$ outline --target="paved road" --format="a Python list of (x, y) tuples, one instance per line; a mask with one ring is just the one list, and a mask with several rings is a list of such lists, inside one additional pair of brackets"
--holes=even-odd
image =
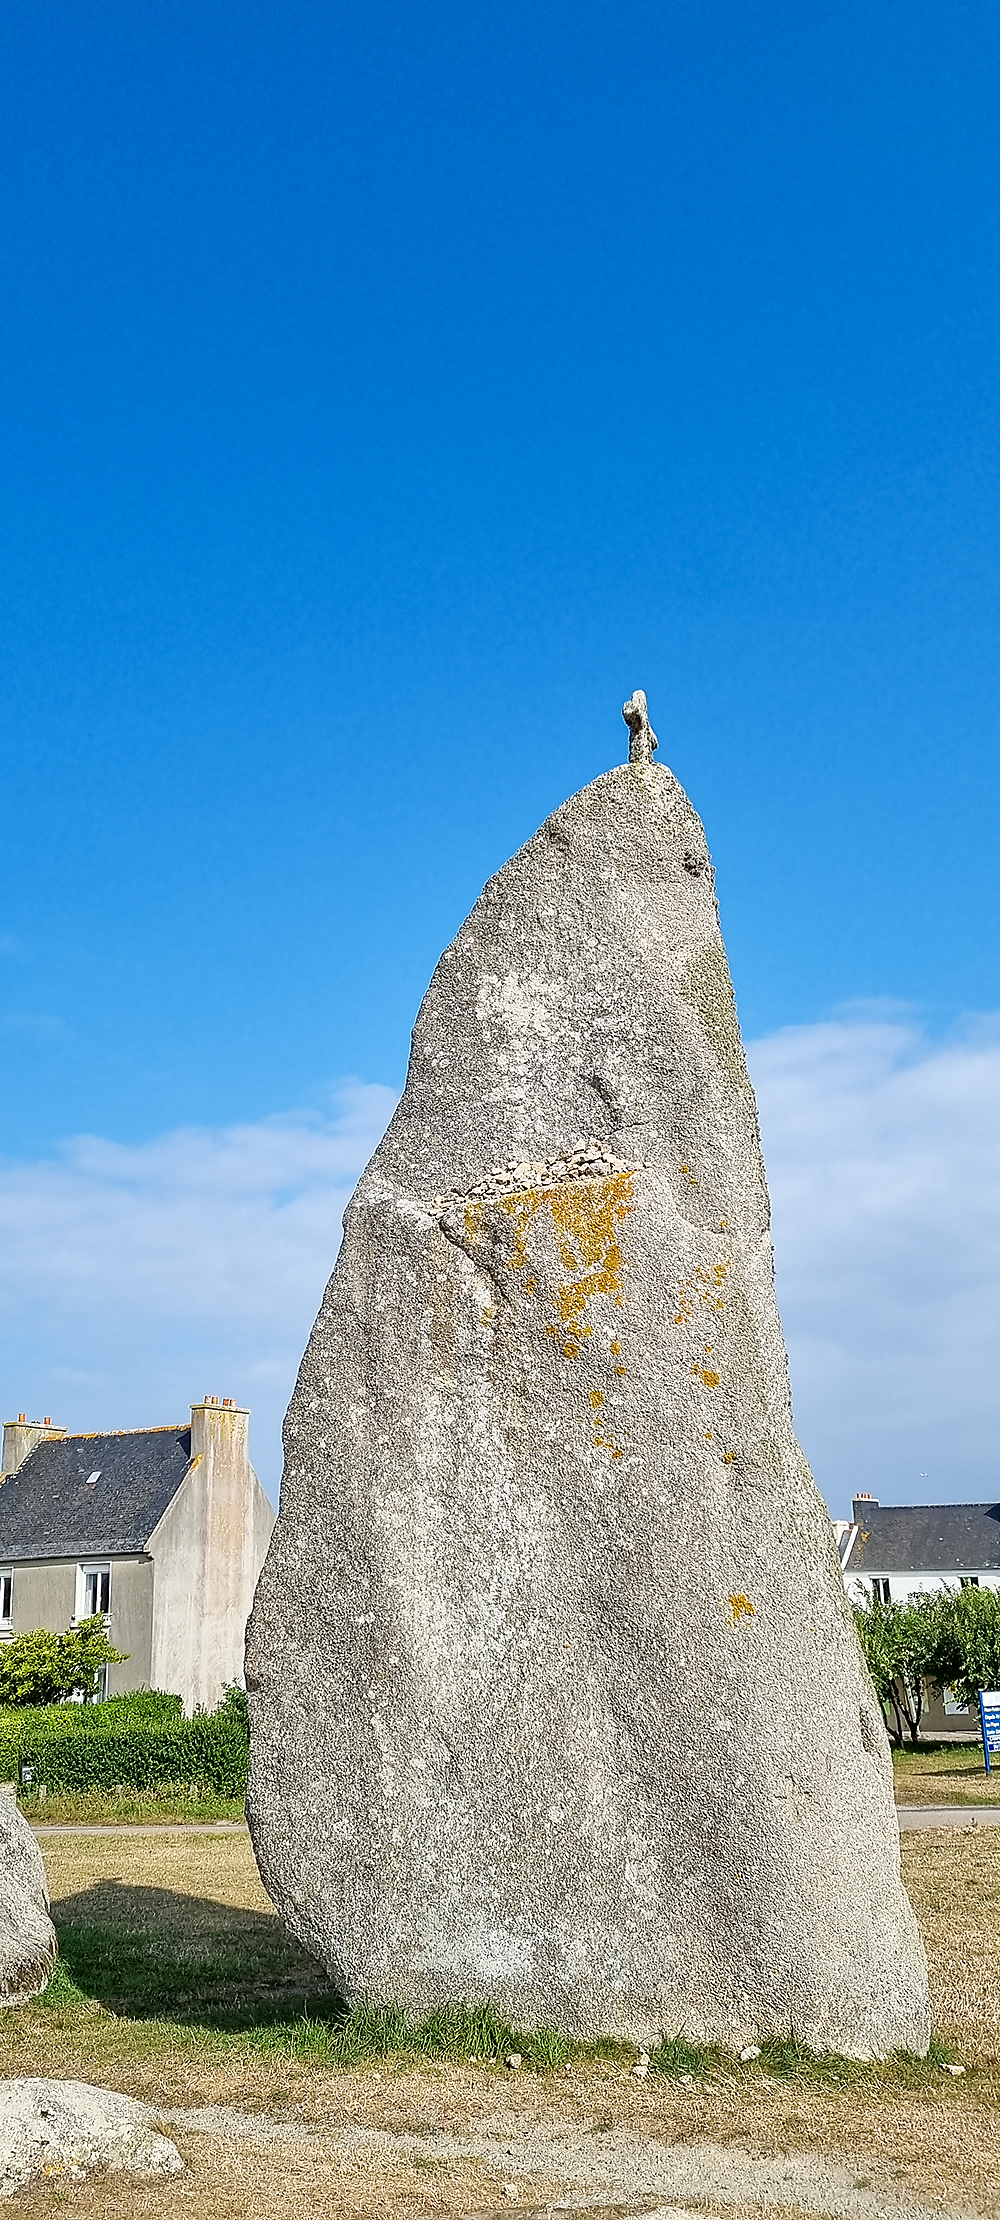
[(146, 1835), (168, 1831), (186, 1834), (213, 1832), (225, 1833), (246, 1832), (246, 1821), (220, 1821), (211, 1822), (99, 1823), (65, 1823), (31, 1822), (33, 1832), (37, 1835)]
[[(222, 1833), (246, 1832), (245, 1820), (210, 1822), (100, 1823), (66, 1823), (32, 1822), (33, 1831), (38, 1835), (146, 1835), (165, 1832), (191, 1834), (211, 1832)], [(940, 1828), (947, 1829), (1000, 1824), (1000, 1806), (930, 1807), (905, 1806), (896, 1808), (900, 1832)]]
[(922, 1807), (906, 1806), (897, 1808), (897, 1815), (901, 1832), (937, 1828), (951, 1829), (994, 1825), (1000, 1823), (1000, 1808), (993, 1806), (968, 1806), (962, 1807), (940, 1806)]

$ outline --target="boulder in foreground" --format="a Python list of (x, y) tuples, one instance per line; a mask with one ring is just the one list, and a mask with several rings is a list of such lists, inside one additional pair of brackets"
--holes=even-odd
[(173, 2143), (150, 2127), (151, 2107), (114, 2092), (79, 2082), (31, 2078), (0, 2081), (0, 2194), (6, 2198), (38, 2176), (46, 2176), (52, 2184), (79, 2181), (99, 2167), (159, 2176), (181, 2172), (183, 2163)]

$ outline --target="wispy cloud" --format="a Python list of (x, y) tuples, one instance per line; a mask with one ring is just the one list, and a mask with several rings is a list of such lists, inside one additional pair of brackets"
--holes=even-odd
[[(750, 1044), (773, 1200), (779, 1296), (790, 1350), (797, 1426), (831, 1506), (839, 1510), (856, 1487), (900, 1500), (999, 1495), (996, 1446), (1000, 1430), (996, 1351), (1000, 1288), (1000, 1024), (984, 1020), (944, 1043), (929, 1042), (903, 1014), (864, 1009)], [(280, 1421), (339, 1241), (342, 1209), (395, 1103), (389, 1089), (352, 1083), (339, 1089), (328, 1114), (295, 1112), (224, 1130), (180, 1129), (133, 1148), (90, 1136), (69, 1142), (50, 1160), (0, 1165), (0, 1309), (7, 1352), (0, 1386), (11, 1408), (32, 1406), (74, 1426), (123, 1425), (179, 1418), (196, 1395), (231, 1392), (253, 1407), (255, 1460), (272, 1492), (280, 1475)]]
[(272, 1492), (280, 1474), (280, 1424), (297, 1365), (340, 1242), (342, 1213), (359, 1174), (386, 1125), (396, 1098), (388, 1088), (351, 1082), (338, 1089), (329, 1114), (299, 1112), (225, 1129), (181, 1129), (134, 1147), (92, 1137), (74, 1138), (50, 1160), (0, 1165), (0, 1314), (6, 1331), (5, 1397), (16, 1408), (40, 1403), (57, 1421), (85, 1427), (153, 1423), (183, 1416), (189, 1402), (205, 1392), (233, 1393), (253, 1407), (254, 1454)]
[(849, 1013), (829, 1023), (790, 1029), (750, 1045), (772, 1195), (779, 1298), (789, 1345), (797, 1427), (831, 1507), (842, 1509), (855, 1488), (901, 1502), (1000, 1497), (1000, 1370), (996, 1358), (1000, 1315), (1000, 1022), (980, 1018), (943, 1043), (930, 1041), (904, 1018)]

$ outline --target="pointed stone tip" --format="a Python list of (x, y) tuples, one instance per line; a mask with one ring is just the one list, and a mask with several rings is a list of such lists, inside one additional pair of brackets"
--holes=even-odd
[(622, 716), (630, 730), (629, 760), (649, 763), (658, 745), (657, 737), (649, 724), (646, 695), (642, 690), (636, 690), (622, 708)]

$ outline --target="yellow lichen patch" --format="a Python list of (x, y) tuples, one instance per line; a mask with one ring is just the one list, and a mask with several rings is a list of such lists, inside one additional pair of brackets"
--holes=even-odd
[(700, 1378), (707, 1388), (714, 1389), (720, 1384), (720, 1377), (719, 1373), (702, 1366), (695, 1365), (691, 1368), (693, 1375)]
[(733, 1626), (737, 1625), (741, 1619), (755, 1615), (755, 1607), (745, 1594), (734, 1594), (729, 1597)]
[(694, 1314), (696, 1303), (715, 1310), (724, 1309), (724, 1297), (721, 1291), (732, 1268), (731, 1261), (727, 1259), (708, 1268), (698, 1264), (693, 1274), (683, 1282), (679, 1290), (673, 1322), (678, 1325), (689, 1323)]
[(527, 1238), (530, 1225), (540, 1208), (547, 1209), (553, 1221), (561, 1263), (568, 1276), (556, 1290), (555, 1306), (569, 1343), (590, 1330), (582, 1321), (587, 1307), (596, 1294), (610, 1294), (619, 1306), (623, 1303), (623, 1261), (618, 1228), (632, 1208), (633, 1174), (620, 1172), (600, 1181), (566, 1181), (547, 1189), (531, 1189), (498, 1197), (501, 1206), (514, 1221), (515, 1237), (509, 1268), (516, 1273), (528, 1263)]
[(627, 1376), (627, 1367), (623, 1365), (615, 1366), (616, 1377), (623, 1378)]
[(493, 1323), (496, 1315), (496, 1305), (486, 1305), (481, 1310), (479, 1316), (480, 1325), (487, 1326)]
[(595, 1389), (590, 1391), (590, 1401), (595, 1410), (599, 1409), (604, 1403), (605, 1399), (603, 1393), (599, 1390)]
[(732, 1451), (725, 1452), (723, 1461), (727, 1465), (733, 1465), (736, 1461), (736, 1454)]
[(616, 1340), (610, 1343), (610, 1353), (617, 1356), (622, 1354), (621, 1347), (618, 1341)]

